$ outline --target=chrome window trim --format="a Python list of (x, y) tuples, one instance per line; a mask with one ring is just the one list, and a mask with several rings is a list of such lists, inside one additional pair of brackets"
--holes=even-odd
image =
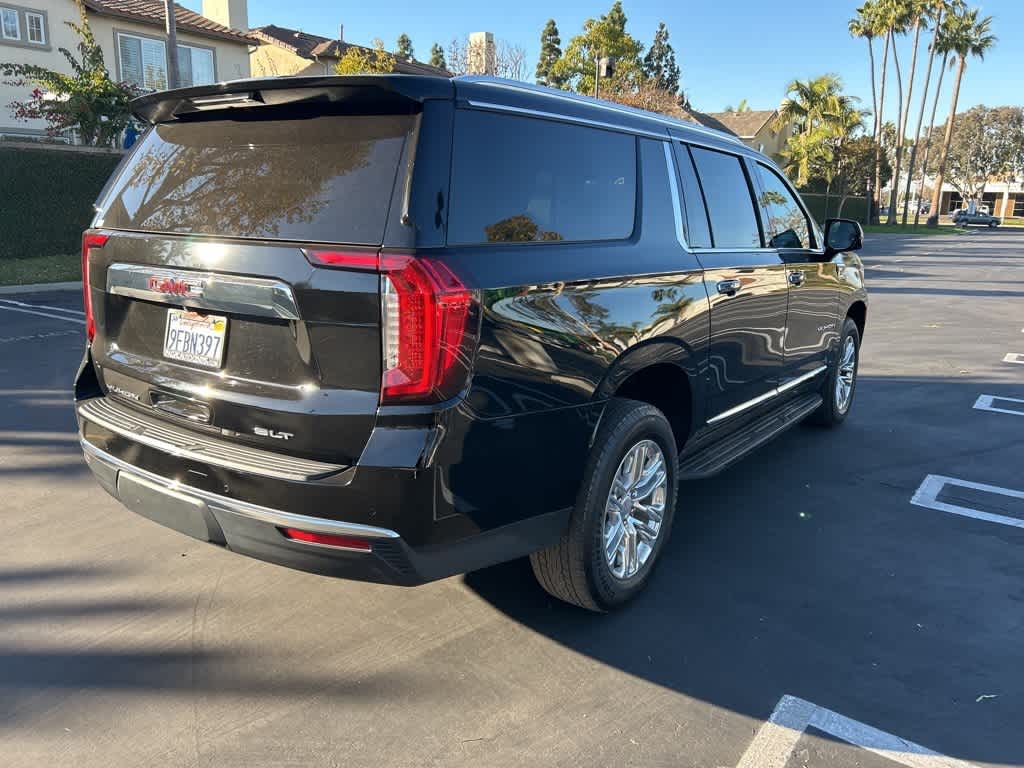
[(664, 151), (669, 179), (677, 241), (685, 250), (691, 251), (686, 241), (682, 215), (682, 200), (677, 175), (677, 171), (673, 154), (674, 149), (671, 142), (663, 142)]
[(633, 135), (638, 135), (663, 141), (666, 139), (666, 135), (620, 125), (563, 114), (488, 102), (473, 100), (468, 100), (464, 102), (471, 108), (489, 111), (511, 113), (561, 122), (578, 124)]
[[(175, 270), (150, 266), (116, 263), (109, 266), (107, 272), (107, 292), (111, 294), (188, 307), (246, 315), (295, 320), (300, 318), (298, 307), (290, 286), (277, 280), (235, 276), (186, 270)], [(169, 295), (149, 288), (150, 277), (204, 282), (202, 296), (188, 297)]]
[(735, 406), (707, 420), (708, 426), (736, 415), (794, 388), (816, 377), (827, 370), (827, 366), (823, 365), (809, 372), (784, 383), (756, 397)]
[(307, 516), (283, 511), (229, 498), (171, 480), (128, 463), (104, 451), (82, 438), (80, 442), (88, 462), (99, 461), (108, 467), (144, 480), (170, 492), (200, 499), (214, 510), (226, 512), (279, 527), (290, 527), (312, 532), (380, 539), (397, 539), (401, 536), (393, 530), (360, 524)]
[[(489, 77), (461, 76), (457, 80), (485, 86), (539, 95), (556, 100), (593, 107), (616, 114), (629, 116), (674, 128), (690, 131), (742, 146), (746, 146), (739, 138), (693, 123), (655, 115), (650, 113), (601, 101), (588, 97), (560, 92), (550, 88), (498, 78)], [(636, 130), (619, 126), (618, 130), (628, 130), (632, 132)]]

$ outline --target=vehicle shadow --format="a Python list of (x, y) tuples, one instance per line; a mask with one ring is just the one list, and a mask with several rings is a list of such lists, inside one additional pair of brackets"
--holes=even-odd
[(956, 402), (967, 415), (978, 393), (1024, 397), (1020, 388), (971, 381), (861, 377), (857, 410), (839, 431), (800, 426), (714, 479), (682, 484), (672, 538), (646, 592), (625, 608), (600, 617), (549, 598), (536, 584), (527, 561), (521, 560), (466, 575), (467, 586), (514, 620), (576, 652), (653, 683), (763, 721), (783, 694), (795, 695), (954, 757), (1015, 764), (1024, 756), (1019, 731), (1024, 705), (1016, 699), (985, 711), (974, 700), (981, 692), (1017, 690), (1024, 681), (1024, 646), (1018, 642), (1024, 598), (1019, 555), (1024, 532), (910, 506), (909, 499), (927, 473), (951, 473), (970, 456), (969, 471), (981, 473), (986, 465), (1024, 466), (1024, 443), (1012, 416), (987, 419), (988, 429), (970, 431), (934, 404)]

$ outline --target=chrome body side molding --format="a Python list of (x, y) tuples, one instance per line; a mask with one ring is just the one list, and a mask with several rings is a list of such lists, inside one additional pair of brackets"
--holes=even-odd
[(827, 370), (827, 366), (823, 365), (807, 373), (786, 382), (757, 397), (753, 398), (723, 412), (707, 420), (708, 425), (714, 424), (739, 414), (788, 391), (816, 377)]

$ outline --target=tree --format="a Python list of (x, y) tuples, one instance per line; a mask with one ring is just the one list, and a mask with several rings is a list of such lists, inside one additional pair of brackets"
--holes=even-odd
[(748, 105), (748, 100), (744, 97), (736, 106), (730, 105), (726, 106), (723, 111), (729, 113), (740, 113), (752, 111), (752, 108)]
[(340, 60), (336, 66), (336, 73), (341, 75), (354, 74), (368, 74), (389, 73), (394, 71), (395, 65), (395, 58), (385, 50), (383, 41), (378, 38), (373, 41), (373, 49), (369, 49), (359, 46), (351, 46)]
[[(846, 202), (850, 196), (866, 196), (871, 192), (874, 176), (874, 166), (876, 150), (876, 142), (869, 136), (864, 135), (849, 140), (842, 145), (837, 162), (837, 173), (834, 179), (834, 185), (840, 200), (836, 216), (840, 218)], [(892, 167), (884, 157), (880, 169), (880, 178), (882, 187), (892, 178)]]
[(503, 40), (497, 40), (495, 48), (495, 72), (496, 76), (514, 80), (525, 81), (527, 76), (527, 52), (522, 46)]
[[(516, 80), (526, 80), (526, 52), (523, 47), (503, 40), (497, 40), (495, 46), (495, 75)], [(447, 60), (447, 69), (456, 76), (468, 74), (470, 61), (468, 39), (456, 37), (451, 40), (448, 47)]]
[(555, 63), (562, 55), (560, 38), (558, 29), (554, 19), (549, 19), (544, 28), (541, 35), (541, 45), (539, 58), (536, 68), (535, 75), (537, 84), (556, 88), (561, 87), (560, 78), (552, 76), (552, 69)]
[(678, 118), (685, 116), (681, 107), (678, 93), (659, 87), (656, 80), (649, 78), (645, 78), (635, 86), (625, 87), (611, 87), (601, 91), (602, 98), (635, 108), (664, 114)]
[(398, 36), (396, 43), (395, 56), (404, 60), (412, 60), (414, 57), (414, 52), (412, 42), (409, 36), (403, 32)]
[[(922, 90), (919, 109), (913, 143), (911, 147), (906, 174), (907, 178), (904, 195), (904, 205), (901, 224), (905, 227), (908, 222), (908, 210), (911, 194), (911, 187), (919, 148), (924, 116), (927, 102), (933, 66), (937, 53), (937, 45), (944, 14), (950, 4), (950, 0), (924, 0), (923, 12), (925, 16), (925, 23), (930, 22), (933, 29), (932, 40), (928, 47), (928, 59), (925, 78)], [(911, 100), (908, 95), (908, 109)], [(918, 213), (921, 206), (917, 206)]]
[(131, 121), (130, 100), (141, 93), (140, 89), (129, 83), (117, 83), (112, 80), (105, 66), (102, 49), (96, 41), (88, 21), (83, 2), (78, 1), (79, 23), (65, 22), (80, 38), (76, 46), (80, 59), (63, 47), (58, 49), (71, 66), (72, 74), (61, 73), (40, 66), (17, 63), (0, 63), (0, 74), (7, 78), (3, 83), (16, 87), (34, 86), (27, 100), (13, 102), (9, 105), (16, 120), (43, 119), (51, 136), (70, 129), (76, 129), (83, 144), (110, 147)]
[(957, 126), (948, 152), (947, 169), (949, 180), (965, 200), (981, 200), (988, 180), (1009, 177), (1024, 167), (1024, 110), (1020, 107), (1002, 107), (990, 108), (979, 105), (956, 117)]
[[(936, 24), (937, 32), (934, 42), (933, 58), (942, 55), (938, 79), (933, 99), (928, 128), (923, 149), (919, 190), (919, 199), (924, 196), (920, 193), (925, 189), (932, 147), (936, 135), (935, 126), (937, 110), (945, 72), (948, 68), (952, 68), (953, 64), (950, 60), (947, 31), (954, 10), (964, 10), (960, 0), (955, 0), (946, 6), (945, 15), (941, 22)], [(921, 206), (915, 207), (914, 226), (918, 226), (920, 220)], [(926, 198), (931, 200), (931, 192)]]
[(995, 45), (997, 38), (990, 33), (992, 17), (979, 18), (979, 8), (951, 14), (943, 45), (948, 51), (956, 56), (957, 66), (957, 74), (953, 87), (950, 109), (946, 125), (944, 141), (937, 169), (930, 212), (927, 225), (934, 228), (938, 225), (941, 194), (948, 154), (951, 143), (960, 88), (967, 63), (968, 56), (973, 56), (983, 59), (985, 54)]
[(431, 48), (431, 54), (429, 62), (430, 65), (442, 69), (447, 69), (447, 64), (445, 58), (444, 50), (440, 44), (435, 42)]
[(786, 172), (798, 186), (804, 186), (812, 178), (824, 178), (828, 188), (837, 173), (838, 161), (842, 146), (860, 130), (866, 113), (856, 108), (856, 99), (841, 93), (842, 83), (838, 76), (827, 74), (806, 81), (794, 80), (787, 86), (787, 96), (780, 105), (774, 125), (774, 130), (781, 130), (790, 123), (795, 127), (783, 153)]
[(609, 12), (598, 19), (587, 19), (584, 23), (582, 33), (573, 37), (561, 57), (552, 67), (552, 75), (560, 80), (565, 88), (587, 94), (593, 93), (596, 73), (596, 62), (599, 57), (609, 57), (615, 61), (615, 73), (608, 84), (611, 90), (636, 85), (643, 75), (640, 57), (642, 45), (625, 31), (627, 21), (620, 0), (616, 0)]
[(675, 93), (679, 90), (680, 69), (677, 65), (673, 48), (669, 42), (669, 33), (664, 22), (659, 22), (652, 45), (643, 59), (643, 71), (646, 78), (654, 80), (659, 89)]
[[(865, 39), (868, 46), (870, 74), (872, 97), (872, 113), (874, 118), (872, 133), (872, 146), (878, 153), (878, 134), (882, 110), (879, 102), (876, 85), (875, 64), (873, 41), (876, 36), (877, 24), (874, 0), (867, 0), (857, 11), (857, 15), (848, 22), (848, 29), (851, 36)], [(869, 184), (868, 192), (874, 200), (879, 188), (877, 179), (880, 175), (880, 153), (876, 159), (877, 170), (874, 184)], [(872, 207), (869, 201), (868, 210), (868, 219), (872, 218)]]

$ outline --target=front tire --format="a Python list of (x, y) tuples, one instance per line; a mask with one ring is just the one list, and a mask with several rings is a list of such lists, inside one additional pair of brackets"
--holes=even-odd
[(533, 572), (543, 588), (555, 598), (594, 611), (606, 611), (628, 601), (643, 589), (670, 534), (675, 505), (677, 478), (677, 455), (673, 430), (662, 412), (650, 404), (616, 397), (605, 408), (569, 525), (559, 542), (530, 556)]
[(856, 388), (861, 341), (858, 327), (852, 318), (847, 317), (844, 322), (838, 352), (831, 364), (822, 391), (823, 401), (819, 409), (812, 414), (811, 421), (819, 426), (834, 427), (842, 423), (846, 418), (852, 406)]

